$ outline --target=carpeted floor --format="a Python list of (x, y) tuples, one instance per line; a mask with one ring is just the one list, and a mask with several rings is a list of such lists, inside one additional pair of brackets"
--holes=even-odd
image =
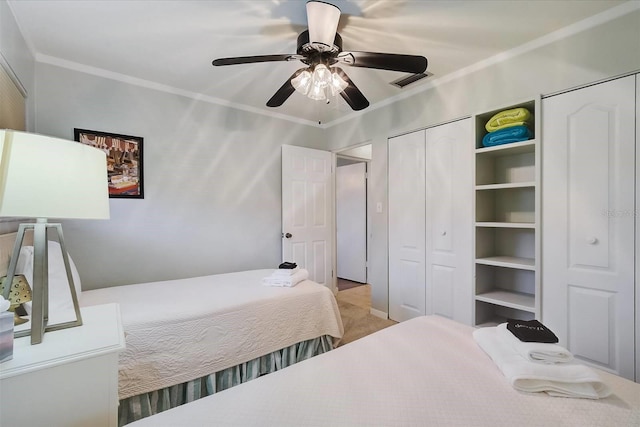
[(339, 307), (344, 328), (344, 335), (338, 346), (343, 345), (390, 326), (396, 324), (395, 321), (383, 319), (370, 314), (370, 285), (365, 285), (343, 291), (339, 291), (337, 297), (338, 307)]

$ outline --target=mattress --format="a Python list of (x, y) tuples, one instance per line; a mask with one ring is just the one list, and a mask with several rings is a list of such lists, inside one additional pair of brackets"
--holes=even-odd
[(340, 338), (344, 332), (335, 296), (328, 288), (307, 279), (293, 287), (269, 287), (261, 284), (261, 280), (274, 270), (254, 270), (242, 272), (114, 287), (81, 292), (80, 306), (119, 303), (126, 340), (126, 348), (119, 356), (119, 400), (188, 381), (237, 365), (299, 342), (325, 335)]
[(286, 369), (131, 424), (130, 427), (191, 425), (252, 426), (276, 425), (281, 426), (373, 425), (404, 426), (415, 425), (446, 426), (640, 426), (640, 385), (603, 372), (601, 376), (614, 391), (613, 396), (598, 400), (560, 398), (538, 393), (521, 393), (512, 388), (498, 369), (471, 337), (474, 328), (435, 316), (417, 318), (395, 325), (326, 353), (297, 364)]

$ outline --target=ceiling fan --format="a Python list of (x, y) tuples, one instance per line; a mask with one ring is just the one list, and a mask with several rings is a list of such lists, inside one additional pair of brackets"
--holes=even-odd
[(296, 90), (312, 99), (328, 101), (328, 96), (339, 94), (353, 110), (361, 110), (369, 106), (369, 102), (349, 77), (338, 65), (396, 71), (415, 74), (423, 73), (427, 67), (427, 59), (422, 56), (385, 53), (350, 51), (342, 51), (342, 37), (336, 32), (340, 15), (340, 8), (322, 1), (311, 0), (306, 3), (308, 29), (299, 34), (297, 41), (297, 54), (263, 55), (214, 59), (212, 65), (219, 66), (265, 62), (273, 62), (298, 60), (307, 65), (293, 73), (268, 101), (266, 105), (270, 107), (280, 107)]

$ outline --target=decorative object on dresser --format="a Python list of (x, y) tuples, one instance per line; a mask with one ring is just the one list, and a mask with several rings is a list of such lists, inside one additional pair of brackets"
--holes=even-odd
[[(31, 289), (25, 275), (14, 275), (10, 288), (8, 299), (10, 306), (9, 311), (14, 312), (14, 325), (24, 324), (29, 320), (19, 316), (27, 315), (22, 304), (32, 300), (32, 296)], [(6, 276), (3, 276), (0, 280), (0, 289), (4, 296), (4, 288), (9, 283)]]
[[(26, 230), (33, 230), (33, 252), (32, 303), (29, 330), (16, 332), (16, 337), (31, 335), (31, 344), (42, 343), (44, 332), (82, 325), (82, 321), (68, 255), (64, 241), (61, 223), (47, 223), (47, 218), (100, 219), (109, 219), (108, 189), (104, 178), (106, 171), (105, 152), (71, 141), (37, 134), (7, 130), (0, 130), (0, 175), (2, 179), (0, 185), (0, 216), (28, 218), (36, 218), (36, 222), (20, 224), (6, 275), (9, 283), (13, 280)], [(75, 312), (75, 320), (54, 325), (48, 325), (49, 311), (48, 232), (51, 228), (57, 231)], [(9, 296), (10, 287), (5, 287), (3, 295), (6, 300)]]
[(135, 198), (144, 199), (143, 182), (143, 138), (140, 137), (74, 128), (74, 139), (79, 142), (99, 149), (107, 155), (107, 179), (110, 198)]

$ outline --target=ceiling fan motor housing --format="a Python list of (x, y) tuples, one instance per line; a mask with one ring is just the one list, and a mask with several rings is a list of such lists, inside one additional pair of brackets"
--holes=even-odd
[(322, 45), (315, 43), (310, 43), (309, 38), (309, 31), (305, 30), (297, 37), (297, 54), (306, 57), (300, 61), (311, 66), (313, 66), (319, 63), (323, 63), (328, 66), (337, 63), (336, 57), (342, 51), (342, 37), (337, 32), (335, 35), (334, 41), (332, 46)]

